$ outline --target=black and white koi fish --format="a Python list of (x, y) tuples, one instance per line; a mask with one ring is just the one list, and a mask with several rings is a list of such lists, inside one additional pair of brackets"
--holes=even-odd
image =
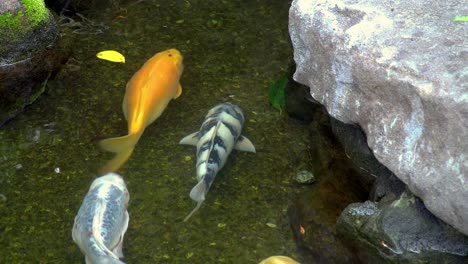
[(127, 209), (129, 198), (129, 194), (124, 181), (120, 175), (113, 173), (109, 173), (94, 180), (75, 218), (72, 234), (73, 239), (85, 256), (86, 264), (124, 264), (118, 259), (123, 257), (122, 246), (124, 235), (127, 229), (129, 220), (129, 215)]
[(224, 165), (232, 149), (251, 152), (255, 153), (255, 148), (250, 140), (240, 134), (244, 121), (244, 116), (240, 107), (231, 103), (226, 102), (217, 105), (209, 110), (199, 131), (191, 134), (183, 138), (178, 144), (192, 145), (197, 147), (197, 163), (196, 168), (198, 183), (190, 192), (190, 198), (197, 202), (196, 206), (184, 220), (185, 222), (190, 218), (192, 214), (198, 210), (205, 199), (205, 196), (214, 180), (217, 173)]

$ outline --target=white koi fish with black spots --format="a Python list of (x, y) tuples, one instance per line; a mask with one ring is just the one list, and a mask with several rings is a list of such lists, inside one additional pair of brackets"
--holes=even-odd
[(244, 121), (244, 116), (240, 107), (231, 103), (226, 102), (217, 105), (209, 110), (199, 131), (191, 134), (183, 138), (178, 144), (192, 145), (197, 147), (197, 163), (196, 168), (198, 183), (190, 192), (190, 198), (197, 202), (196, 206), (184, 220), (185, 222), (190, 218), (192, 214), (198, 210), (205, 199), (205, 196), (214, 180), (218, 172), (224, 165), (232, 149), (256, 153), (255, 148), (250, 140), (240, 134)]
[(120, 175), (113, 173), (109, 173), (94, 180), (81, 206), (75, 219), (72, 235), (73, 239), (85, 256), (86, 264), (124, 264), (118, 259), (123, 257), (122, 248), (123, 238), (128, 226), (129, 216), (127, 209), (129, 198), (129, 194), (124, 181)]

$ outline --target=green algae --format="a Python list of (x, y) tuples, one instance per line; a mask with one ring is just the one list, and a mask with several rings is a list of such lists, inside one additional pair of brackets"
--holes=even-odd
[(15, 12), (8, 11), (3, 14), (0, 14), (0, 43), (5, 42), (13, 42), (19, 40), (25, 36), (29, 33), (36, 27), (49, 20), (50, 18), (48, 9), (47, 9), (43, 0), (22, 0), (24, 6)]
[(14, 30), (18, 29), (21, 25), (23, 14), (22, 10), (14, 14), (10, 13), (12, 12), (7, 12), (1, 15), (0, 16), (0, 28), (2, 27), (7, 29), (10, 30)]
[(47, 9), (43, 0), (22, 0), (23, 3), (25, 8), (26, 8), (26, 12), (28, 20), (31, 25), (32, 26), (36, 26), (36, 25), (45, 21), (49, 19), (49, 13)]

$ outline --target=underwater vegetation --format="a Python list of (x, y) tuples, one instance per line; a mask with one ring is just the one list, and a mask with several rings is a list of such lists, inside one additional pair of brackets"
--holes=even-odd
[[(92, 34), (96, 35), (103, 34), (111, 28), (103, 22), (96, 22), (90, 19), (79, 13), (75, 13), (74, 18), (61, 14), (57, 20), (57, 22), (60, 26), (62, 30), (61, 34), (63, 35), (67, 34), (66, 31), (70, 31), (70, 33), (74, 34), (83, 35), (88, 35)], [(64, 29), (69, 29), (65, 31)]]
[(285, 89), (287, 85), (288, 81), (288, 78), (286, 76), (276, 81), (270, 86), (269, 95), (269, 101), (272, 106), (279, 111), (280, 111), (281, 113), (285, 106)]

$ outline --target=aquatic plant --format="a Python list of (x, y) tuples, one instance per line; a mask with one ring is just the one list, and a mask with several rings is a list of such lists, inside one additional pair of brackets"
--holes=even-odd
[(282, 77), (282, 78), (278, 80), (270, 86), (269, 95), (269, 101), (272, 106), (279, 111), (282, 112), (283, 109), (285, 105), (285, 89), (288, 82), (288, 78), (286, 77)]
[(68, 16), (62, 15), (59, 17), (58, 22), (61, 28), (70, 28), (72, 31), (72, 33), (81, 35), (84, 34), (89, 34), (96, 35), (104, 33), (110, 27), (102, 23), (97, 23), (87, 18), (79, 13), (74, 14), (78, 17), (78, 19), (74, 19)]

